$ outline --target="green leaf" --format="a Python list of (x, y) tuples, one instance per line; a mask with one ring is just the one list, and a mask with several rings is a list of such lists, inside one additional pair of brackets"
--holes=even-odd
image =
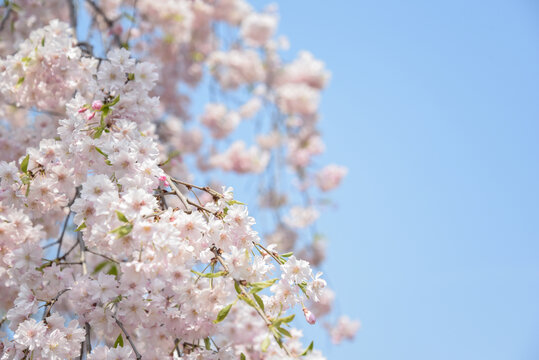
[(256, 309), (256, 305), (254, 301), (247, 296), (243, 294), (239, 294), (238, 297), (241, 300), (245, 302), (252, 307)]
[(102, 155), (107, 159), (108, 159), (108, 155), (102, 151), (99, 147), (95, 146), (96, 151)]
[(16, 85), (16, 87), (18, 87), (24, 82), (25, 78), (24, 76), (22, 77), (20, 77), (17, 82)]
[(205, 337), (207, 338), (204, 338), (204, 341), (206, 350), (210, 350), (211, 348), (210, 338), (209, 337)]
[(235, 200), (231, 200), (226, 202), (228, 203), (226, 204), (231, 205), (237, 204), (242, 205), (246, 205), (245, 203)]
[(116, 211), (117, 216), (119, 220), (123, 222), (128, 223), (129, 221), (124, 214), (118, 211)]
[(288, 337), (292, 337), (290, 333), (285, 329), (281, 327), (277, 327), (277, 330), (282, 334)]
[(238, 281), (235, 281), (234, 284), (235, 289), (238, 294), (241, 294), (242, 292), (242, 290), (241, 289)]
[(106, 273), (109, 275), (114, 275), (116, 278), (118, 275), (118, 269), (116, 265), (114, 264), (112, 264), (108, 272)]
[(226, 271), (221, 271), (213, 273), (202, 273), (192, 270), (191, 271), (191, 272), (201, 277), (210, 278), (214, 278), (224, 276), (228, 274)]
[(182, 154), (181, 153), (181, 152), (175, 150), (169, 153), (168, 156), (167, 160), (160, 164), (160, 166), (166, 165), (169, 162), (174, 158)]
[(305, 281), (299, 284), (297, 284), (308, 299), (309, 299), (309, 297), (306, 291), (306, 288), (308, 284)]
[(246, 356), (242, 353), (240, 355), (240, 360), (246, 360)]
[(94, 269), (93, 274), (95, 274), (101, 271), (109, 262), (108, 260), (105, 260), (96, 265), (96, 267)]
[(109, 103), (104, 106), (111, 107), (115, 105), (119, 102), (120, 98), (120, 95), (116, 96), (112, 101), (112, 102)]
[(26, 64), (30, 62), (31, 60), (31, 58), (27, 56), (28, 57), (23, 57), (21, 60), (22, 62)]
[(134, 23), (135, 22), (135, 18), (131, 15), (127, 13), (124, 12), (122, 15), (129, 20)]
[(75, 231), (76, 232), (80, 231), (85, 228), (87, 227), (85, 222), (84, 222), (80, 224)]
[(289, 323), (295, 318), (295, 314), (292, 314), (292, 315), (285, 317), (281, 318), (282, 322), (285, 323)]
[(306, 349), (300, 356), (305, 356), (313, 350), (314, 343), (312, 340), (310, 344)]
[(22, 175), (21, 178), (21, 182), (26, 185), (30, 184), (30, 182), (31, 178), (27, 175)]
[(135, 80), (135, 74), (133, 73), (128, 73), (128, 80), (131, 81)]
[(218, 323), (224, 320), (230, 311), (231, 307), (236, 303), (234, 302), (226, 306), (222, 309), (219, 312), (215, 321), (214, 319), (214, 323)]
[(263, 300), (255, 293), (253, 293), (253, 295), (257, 303), (263, 311), (265, 309), (264, 306)]
[(44, 47), (45, 45), (45, 37), (43, 37), (41, 41), (41, 46)]
[(266, 337), (263, 342), (262, 341), (261, 348), (262, 352), (266, 352), (270, 344), (270, 338), (268, 337)]
[(105, 128), (101, 126), (98, 127), (94, 129), (97, 131), (95, 132), (93, 138), (96, 139), (100, 138)]
[(274, 284), (278, 279), (272, 279), (262, 282), (258, 282), (250, 283), (251, 288), (250, 292), (252, 293), (256, 293)]
[(279, 327), (282, 323), (288, 323), (292, 321), (294, 319), (295, 315), (293, 313), (292, 315), (276, 319), (272, 323), (275, 327)]
[(124, 343), (123, 338), (121, 333), (120, 333), (115, 342), (113, 347), (116, 348), (119, 346), (122, 347), (124, 346)]
[(287, 258), (293, 255), (293, 252), (289, 252), (287, 253), (282, 254), (279, 256), (286, 258)]
[(21, 163), (20, 168), (21, 171), (26, 174), (28, 170), (29, 159), (29, 155), (28, 153)]
[(112, 233), (116, 233), (118, 238), (124, 237), (130, 233), (133, 227), (133, 225), (129, 223), (125, 225), (123, 225), (109, 232)]

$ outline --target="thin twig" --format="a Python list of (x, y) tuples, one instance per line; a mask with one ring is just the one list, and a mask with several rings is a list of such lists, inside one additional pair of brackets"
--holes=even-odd
[(85, 256), (85, 247), (86, 249), (82, 236), (82, 232), (78, 232), (77, 235), (77, 239), (79, 244), (80, 250), (80, 260), (82, 264), (82, 271), (83, 275), (86, 275), (87, 273), (87, 268)]
[(13, 3), (9, 2), (6, 12), (0, 23), (0, 31), (2, 31), (12, 11), (12, 4)]
[[(276, 261), (279, 265), (283, 265), (283, 262), (276, 256), (274, 252), (271, 252), (262, 245), (253, 241), (253, 245), (254, 243), (255, 247), (258, 246), (261, 248)], [(259, 251), (259, 252), (261, 251), (257, 248)]]
[(106, 255), (99, 253), (96, 252), (86, 247), (85, 246), (85, 251), (93, 254), (104, 258), (108, 260), (118, 264), (120, 263), (119, 261), (112, 258)]
[(72, 290), (69, 288), (67, 288), (62, 290), (52, 299), (48, 303), (47, 309), (45, 311), (43, 317), (43, 319), (47, 318), (49, 316), (52, 309), (52, 307), (58, 300), (61, 295), (70, 290)]
[(64, 221), (61, 233), (58, 240), (57, 239), (58, 246), (57, 251), (56, 258), (59, 258), (61, 250), (63, 239), (67, 228), (68, 222), (70, 218), (71, 214), (71, 210), (70, 210)]
[(87, 322), (85, 322), (86, 338), (85, 336), (86, 346), (86, 350), (87, 354), (90, 354), (92, 350), (91, 341), (91, 327), (89, 323)]
[(176, 186), (169, 175), (166, 175), (166, 179), (169, 184), (171, 188), (174, 192), (179, 198), (182, 203), (185, 207), (188, 213), (192, 212), (191, 211), (191, 209), (185, 196)]
[(76, 12), (75, 3), (73, 3), (77, 0), (67, 0), (67, 4), (69, 9), (70, 20), (71, 26), (74, 30), (75, 36), (76, 38), (77, 26), (77, 16)]
[(114, 318), (116, 323), (120, 328), (121, 329), (134, 352), (137, 359), (138, 360), (140, 360), (142, 357), (140, 353), (138, 351), (129, 334), (125, 329), (122, 322), (115, 316), (117, 315), (113, 315), (113, 319)]
[(174, 182), (183, 185), (188, 188), (189, 191), (192, 188), (194, 188), (208, 193), (214, 197), (219, 198), (224, 198), (224, 195), (216, 191), (208, 186), (202, 187), (189, 183), (173, 178), (169, 178)]

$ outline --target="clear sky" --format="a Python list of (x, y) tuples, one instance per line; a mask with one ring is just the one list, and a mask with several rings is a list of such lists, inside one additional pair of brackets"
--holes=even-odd
[(322, 101), (322, 126), (328, 149), (325, 161), (337, 160), (351, 169), (343, 187), (334, 193), (340, 207), (322, 219), (320, 229), (331, 238), (330, 257), (326, 270), (339, 298), (339, 310), (363, 321), (356, 341), (335, 348), (323, 341), (318, 343), (331, 359), (405, 360), (480, 359), (539, 359), (539, 140), (539, 5), (538, 1), (460, 0), (445, 1), (353, 0), (343, 1), (289, 0), (279, 2), (282, 33), (288, 35), (294, 52), (306, 48), (325, 61), (334, 75)]

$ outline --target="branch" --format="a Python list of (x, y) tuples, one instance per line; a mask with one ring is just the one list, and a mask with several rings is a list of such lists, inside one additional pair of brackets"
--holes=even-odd
[(85, 247), (85, 251), (93, 254), (104, 258), (108, 260), (117, 264), (121, 263), (120, 262), (106, 255), (99, 253), (96, 252), (92, 250), (87, 247)]
[[(109, 30), (109, 32), (113, 28), (115, 20), (113, 20), (107, 17), (107, 16), (100, 6), (96, 4), (93, 0), (86, 0), (86, 4), (87, 2), (97, 14), (100, 15), (105, 22)], [(116, 42), (119, 47), (123, 46), (122, 45), (122, 42), (120, 38), (117, 34), (113, 34), (114, 41)]]
[(85, 247), (86, 249), (84, 242), (82, 238), (82, 234), (83, 233), (79, 232), (77, 234), (77, 239), (79, 244), (80, 250), (80, 261), (82, 264), (82, 271), (83, 275), (86, 275), (87, 273), (87, 268), (85, 256)]
[(192, 212), (191, 211), (191, 209), (185, 196), (176, 186), (169, 175), (166, 175), (166, 179), (174, 193), (178, 196), (180, 200), (185, 207), (188, 213)]
[(0, 31), (2, 31), (12, 11), (12, 4), (13, 3), (9, 2), (6, 12), (0, 23)]
[(113, 319), (114, 318), (116, 323), (120, 328), (124, 334), (126, 338), (133, 350), (136, 356), (136, 358), (137, 360), (141, 360), (142, 356), (141, 355), (138, 351), (129, 334), (125, 329), (122, 322), (115, 316), (117, 315), (113, 315)]
[(70, 20), (71, 26), (74, 30), (75, 37), (77, 38), (76, 34), (77, 32), (77, 16), (75, 7), (75, 3), (73, 3), (77, 0), (67, 0), (67, 4), (69, 9)]
[[(65, 232), (66, 231), (68, 222), (72, 212), (70, 208), (73, 204), (80, 194), (80, 187), (76, 187), (76, 192), (74, 196), (70, 201), (66, 207), (70, 209), (68, 214), (65, 219), (59, 239), (57, 240), (58, 246), (56, 257), (57, 258), (59, 258), (63, 240)], [(65, 258), (69, 252), (62, 257)]]
[[(214, 245), (210, 250), (214, 253), (215, 257), (228, 274), (229, 272), (230, 274), (228, 266), (225, 263), (221, 256), (218, 248)], [(257, 312), (264, 321), (269, 328), (273, 325), (265, 311), (257, 305), (258, 306), (253, 306)], [(254, 304), (258, 303), (250, 295), (249, 291), (246, 291), (245, 285), (242, 285), (240, 281), (234, 280), (237, 283), (241, 290), (242, 295), (250, 299)], [(289, 357), (292, 357), (291, 353), (285, 344), (281, 344), (281, 347)]]
[(87, 322), (85, 322), (86, 337), (85, 338), (86, 346), (86, 350), (87, 354), (90, 354), (92, 350), (91, 341), (91, 327), (89, 323)]
[(216, 191), (208, 186), (202, 187), (182, 181), (174, 178), (169, 178), (174, 182), (183, 185), (189, 190), (191, 190), (191, 188), (194, 188), (208, 193), (217, 199), (224, 198), (224, 195)]
[(70, 290), (71, 290), (70, 288), (66, 288), (61, 291), (52, 299), (48, 302), (48, 306), (45, 312), (44, 311), (43, 319), (47, 318), (49, 316), (52, 309), (52, 307), (58, 300), (61, 295)]

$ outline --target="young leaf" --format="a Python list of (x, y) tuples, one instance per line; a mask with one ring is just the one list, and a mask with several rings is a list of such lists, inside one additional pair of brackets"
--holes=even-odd
[(119, 347), (117, 346), (123, 347), (124, 345), (124, 343), (123, 338), (121, 333), (120, 333), (115, 342), (113, 346), (115, 348)]
[(107, 160), (108, 156), (108, 155), (102, 151), (99, 147), (96, 146), (95, 148), (97, 152), (104, 156)]
[(262, 299), (255, 293), (253, 293), (253, 295), (256, 301), (262, 310), (264, 310), (264, 304)]
[(242, 290), (241, 289), (238, 281), (235, 281), (234, 284), (235, 289), (238, 294), (241, 294)]
[(81, 231), (82, 229), (86, 228), (86, 223), (84, 222), (82, 223), (76, 228), (75, 232)]
[(27, 173), (28, 169), (29, 159), (29, 155), (28, 153), (21, 163), (20, 168), (20, 169), (23, 173)]
[(273, 279), (262, 282), (258, 282), (250, 283), (251, 288), (250, 292), (252, 293), (256, 293), (274, 284), (277, 280), (278, 279)]
[(95, 274), (102, 270), (109, 262), (108, 260), (105, 260), (101, 262), (94, 268), (93, 274)]
[(277, 327), (277, 330), (282, 334), (288, 337), (292, 337), (290, 333), (285, 329), (281, 327)]
[(302, 356), (304, 356), (311, 352), (313, 349), (314, 343), (312, 340), (310, 344), (306, 349), (301, 355)]
[(116, 265), (114, 264), (112, 264), (108, 272), (106, 273), (109, 275), (113, 275), (117, 277), (118, 275), (118, 269)]
[(231, 308), (235, 303), (235, 302), (226, 306), (222, 309), (219, 312), (216, 320), (214, 320), (214, 323), (218, 323), (224, 320), (228, 314)]
[(113, 99), (113, 101), (107, 104), (105, 104), (109, 107), (111, 107), (115, 105), (119, 102), (120, 98), (120, 95), (119, 95)]
[(240, 355), (240, 360), (246, 360), (246, 356), (242, 353)]
[(129, 221), (124, 214), (118, 211), (116, 211), (117, 216), (119, 220), (123, 222), (128, 223)]
[(221, 271), (214, 273), (201, 273), (194, 270), (191, 270), (191, 272), (201, 277), (208, 278), (214, 278), (222, 276), (224, 276), (228, 273), (225, 271)]
[(124, 237), (130, 233), (133, 227), (133, 225), (129, 223), (125, 225), (123, 225), (109, 232), (112, 233), (116, 233), (118, 238)]
[(226, 202), (228, 203), (226, 204), (231, 205), (237, 204), (240, 205), (246, 205), (245, 203), (235, 200), (231, 200)]
[(266, 337), (263, 342), (262, 341), (261, 348), (262, 352), (266, 352), (270, 344), (270, 338), (268, 337)]

